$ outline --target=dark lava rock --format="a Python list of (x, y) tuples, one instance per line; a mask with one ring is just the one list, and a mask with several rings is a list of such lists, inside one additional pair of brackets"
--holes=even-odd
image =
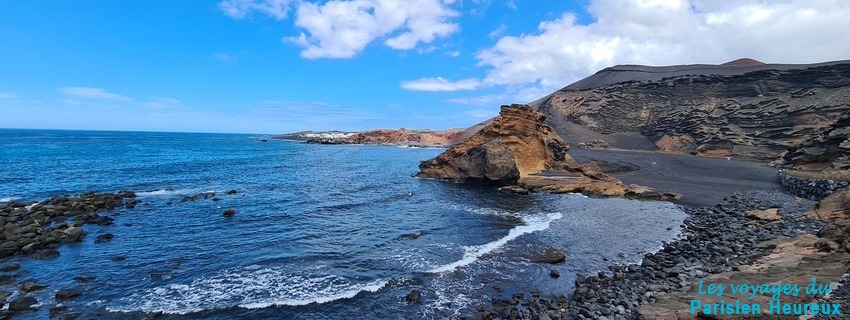
[(80, 314), (75, 312), (76, 313), (69, 313), (59, 316), (59, 320), (76, 320), (80, 318)]
[(10, 272), (15, 271), (20, 269), (21, 267), (19, 264), (15, 263), (7, 263), (0, 267), (0, 271), (5, 272)]
[(547, 248), (536, 254), (531, 260), (537, 263), (550, 263), (552, 264), (564, 262), (566, 260), (566, 256), (561, 250), (553, 248)]
[(38, 300), (36, 298), (29, 296), (23, 296), (25, 297), (20, 297), (16, 299), (9, 302), (8, 310), (14, 312), (24, 311), (32, 309), (34, 305), (38, 304)]
[(118, 262), (126, 260), (126, 256), (122, 255), (116, 255), (118, 256), (113, 256), (111, 259), (111, 261), (116, 262)]
[(80, 317), (80, 313), (70, 313), (68, 314), (64, 314), (59, 316), (58, 319), (61, 320), (75, 320), (79, 318)]
[(406, 295), (405, 299), (409, 304), (418, 303), (421, 301), (421, 292), (418, 290), (413, 290), (407, 295)]
[(39, 250), (34, 253), (31, 255), (33, 258), (42, 260), (51, 259), (57, 258), (60, 254), (57, 250), (49, 249), (45, 249), (43, 250)]
[(171, 277), (163, 273), (156, 272), (150, 274), (150, 278), (154, 280), (164, 280), (169, 278)]
[(51, 307), (49, 310), (49, 317), (51, 318), (55, 318), (60, 314), (70, 309), (66, 306), (54, 306), (56, 307)]
[(28, 293), (42, 290), (47, 288), (50, 286), (44, 285), (39, 285), (34, 281), (30, 280), (20, 283), (18, 286), (21, 292), (24, 293)]
[(64, 234), (64, 240), (67, 242), (74, 242), (79, 240), (80, 238), (84, 233), (85, 232), (81, 229), (83, 228), (75, 227), (70, 227), (63, 232)]
[(58, 301), (62, 301), (72, 299), (82, 295), (82, 291), (78, 289), (62, 289), (58, 291), (57, 291), (55, 295), (55, 299)]
[(224, 211), (223, 215), (226, 217), (231, 217), (235, 215), (236, 213), (236, 212), (233, 208), (229, 208), (225, 210)]
[(238, 191), (236, 190), (231, 190), (225, 193), (228, 195), (234, 195), (238, 193)]
[(98, 235), (95, 241), (95, 243), (102, 243), (111, 241), (113, 239), (114, 235), (110, 233), (103, 233), (105, 234)]
[(18, 275), (0, 275), (0, 285), (2, 285), (11, 284), (17, 276)]
[(202, 199), (210, 199), (216, 196), (215, 192), (205, 192), (207, 193), (202, 193), (196, 194), (192, 196), (184, 196), (180, 201), (180, 203), (195, 201)]
[(553, 269), (550, 272), (550, 277), (554, 278), (558, 278), (560, 277), (560, 273), (557, 270)]
[[(91, 276), (77, 276), (79, 277), (74, 277), (74, 280), (79, 283), (89, 283), (95, 279), (95, 277)], [(113, 258), (114, 260), (114, 257)]]

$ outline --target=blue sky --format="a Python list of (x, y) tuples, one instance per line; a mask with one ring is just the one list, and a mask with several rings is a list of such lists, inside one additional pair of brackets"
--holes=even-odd
[(768, 62), (801, 63), (846, 59), (850, 44), (847, 34), (850, 6), (842, 1), (729, 1), (593, 0), (584, 1), (414, 0), (409, 1), (363, 0), (304, 1), (292, 0), (158, 1), (30, 1), (0, 1), (0, 128), (38, 128), (211, 132), (279, 133), (306, 130), (359, 130), (397, 127), (442, 129), (469, 126), (497, 114), (499, 104), (531, 101), (605, 67), (625, 63), (654, 64), (719, 63), (745, 56)]

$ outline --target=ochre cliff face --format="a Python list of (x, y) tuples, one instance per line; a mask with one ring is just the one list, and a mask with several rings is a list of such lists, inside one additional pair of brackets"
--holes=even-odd
[[(579, 89), (566, 88), (549, 96), (534, 106), (547, 117), (547, 122), (568, 143), (574, 145), (600, 139), (612, 148), (656, 150), (673, 153), (692, 153), (700, 155), (768, 161), (781, 160), (777, 163), (809, 169), (850, 169), (850, 131), (847, 126), (850, 116), (850, 61), (804, 66), (766, 66), (759, 70), (739, 74), (722, 68), (726, 74), (682, 75), (659, 79), (620, 82)], [(617, 70), (593, 76), (603, 80), (616, 76)]]
[(521, 178), (543, 170), (560, 168), (559, 164), (571, 160), (567, 154), (568, 147), (563, 141), (551, 128), (543, 123), (545, 117), (524, 105), (502, 106), (500, 114), (475, 134), (437, 157), (421, 163), (419, 177), (445, 179), (463, 182), (480, 182), (501, 185), (513, 185)]

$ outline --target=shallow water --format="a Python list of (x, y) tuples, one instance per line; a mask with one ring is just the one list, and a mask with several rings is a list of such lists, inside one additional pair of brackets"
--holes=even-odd
[[(0, 130), (0, 200), (40, 200), (58, 194), (77, 194), (89, 190), (113, 192), (123, 189), (136, 191), (142, 201), (136, 208), (114, 211), (115, 226), (87, 226), (83, 243), (62, 246), (60, 258), (43, 261), (15, 258), (27, 273), (18, 280), (35, 279), (52, 287), (36, 295), (44, 306), (24, 317), (43, 318), (57, 289), (77, 286), (74, 276), (94, 276), (94, 282), (81, 285), (86, 294), (65, 305), (89, 318), (139, 318), (150, 312), (164, 312), (166, 317), (203, 319), (240, 317), (318, 319), (379, 318), (438, 318), (473, 314), (480, 303), (496, 296), (509, 296), (513, 290), (536, 288), (548, 293), (571, 293), (575, 274), (595, 272), (614, 262), (639, 261), (643, 254), (674, 238), (685, 214), (673, 203), (591, 198), (578, 195), (516, 195), (488, 187), (477, 187), (413, 178), (419, 161), (438, 155), (443, 150), (377, 146), (322, 146), (283, 141), (259, 142), (262, 137), (245, 135), (17, 130)], [(549, 247), (565, 248), (568, 262), (555, 266), (529, 263), (530, 253)], [(181, 203), (181, 197), (212, 191), (220, 201), (208, 199)], [(422, 304), (407, 305), (403, 297), (414, 288), (423, 292)], [(94, 237), (104, 231), (116, 235), (112, 242), (95, 244)], [(223, 209), (233, 207), (238, 213), (230, 219), (222, 216)], [(563, 276), (552, 280), (548, 274), (555, 267)], [(117, 255), (126, 256), (125, 261), (111, 261)]]

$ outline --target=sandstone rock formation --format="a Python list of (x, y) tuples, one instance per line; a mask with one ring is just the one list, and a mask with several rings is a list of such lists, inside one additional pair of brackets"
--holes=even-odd
[(614, 149), (637, 149), (767, 161), (779, 160), (777, 164), (809, 169), (850, 169), (850, 60), (809, 65), (788, 65), (760, 64), (756, 61), (742, 60), (726, 65), (698, 65), (665, 67), (619, 66), (608, 68), (530, 104), (538, 111), (547, 116), (547, 123), (570, 145), (589, 144), (598, 145), (601, 140)]
[(837, 241), (850, 250), (850, 189), (845, 188), (840, 191), (833, 194), (822, 200), (810, 211), (806, 213), (806, 217), (822, 220), (828, 223), (818, 232), (818, 236)]
[(558, 168), (559, 164), (570, 159), (567, 153), (568, 147), (547, 125), (543, 124), (544, 117), (527, 106), (521, 105), (502, 106), (500, 115), (470, 138), (451, 148), (437, 157), (421, 163), (419, 177), (445, 179), (463, 182), (481, 182), (499, 185), (509, 185), (517, 183), (521, 177), (544, 170)]
[(606, 174), (594, 163), (576, 163), (567, 153), (569, 147), (544, 122), (546, 117), (527, 106), (516, 105), (502, 106), (500, 115), (488, 122), (471, 137), (436, 157), (421, 163), (418, 177), (443, 179), (467, 183), (480, 183), (510, 187), (504, 189), (515, 192), (542, 191), (557, 193), (572, 193), (577, 192), (609, 196), (637, 196), (667, 199), (679, 197), (674, 194), (651, 194), (649, 188), (624, 184), (615, 178)]

